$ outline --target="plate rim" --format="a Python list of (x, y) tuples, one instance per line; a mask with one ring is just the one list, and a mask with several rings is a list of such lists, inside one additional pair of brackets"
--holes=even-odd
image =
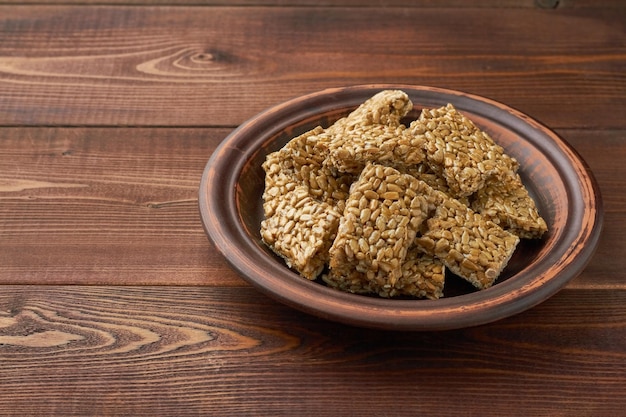
[[(215, 149), (205, 167), (200, 184), (198, 203), (203, 227), (213, 245), (242, 278), (262, 292), (287, 305), (322, 318), (364, 327), (403, 330), (445, 330), (480, 325), (514, 315), (545, 301), (581, 272), (591, 259), (597, 247), (603, 223), (603, 206), (600, 190), (593, 174), (584, 160), (573, 147), (553, 131), (533, 118), (509, 106), (489, 98), (456, 90), (407, 84), (364, 84), (345, 87), (330, 88), (299, 96), (270, 107), (245, 121), (230, 133)], [(477, 103), (535, 130), (549, 138), (549, 144), (556, 147), (576, 174), (575, 179), (580, 188), (574, 191), (593, 198), (591, 207), (583, 206), (582, 226), (573, 243), (585, 238), (588, 244), (572, 248), (567, 255), (568, 262), (560, 265), (559, 275), (546, 279), (545, 274), (534, 277), (524, 286), (516, 288), (515, 276), (486, 290), (437, 300), (391, 300), (341, 292), (304, 279), (283, 265), (283, 271), (271, 277), (257, 275), (259, 259), (248, 259), (249, 252), (263, 257), (258, 248), (243, 231), (243, 223), (238, 230), (233, 214), (237, 214), (236, 190), (232, 188), (218, 189), (225, 178), (235, 184), (242, 173), (250, 150), (243, 139), (256, 134), (269, 138), (267, 130), (276, 134), (294, 123), (295, 118), (300, 122), (315, 113), (315, 109), (304, 113), (293, 110), (306, 103), (312, 109), (325, 108), (338, 108), (345, 101), (342, 97), (358, 94), (367, 96), (384, 89), (397, 89), (405, 91), (409, 96), (425, 92), (472, 103)], [(235, 155), (237, 164), (226, 167), (219, 165), (226, 160), (223, 155)], [(570, 198), (568, 202), (572, 210), (580, 210), (580, 204)], [(232, 240), (247, 243), (242, 247), (234, 247), (226, 244)], [(462, 304), (468, 297), (477, 301), (468, 307)], [(481, 311), (481, 315), (464, 314), (473, 308)], [(225, 248), (229, 251), (235, 250), (236, 263)], [(319, 299), (312, 301), (305, 294), (312, 294)], [(277, 124), (275, 118), (280, 116), (281, 122)], [(220, 219), (220, 214), (232, 217)], [(518, 297), (510, 297), (513, 290)]]

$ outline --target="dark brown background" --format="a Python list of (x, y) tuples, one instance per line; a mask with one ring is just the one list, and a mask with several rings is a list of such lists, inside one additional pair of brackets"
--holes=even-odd
[[(313, 415), (317, 416), (414, 415), (547, 415), (626, 416), (626, 199), (626, 3), (619, 1), (452, 0), (411, 2), (366, 0), (322, 1), (93, 1), (85, 0), (24, 2), (0, 0), (0, 386), (0, 415)], [(198, 186), (206, 162), (219, 142), (243, 121), (270, 106), (299, 95), (326, 88), (366, 83), (408, 83), (461, 90), (499, 100), (550, 126), (582, 155), (596, 176), (605, 201), (605, 227), (597, 253), (583, 273), (549, 301), (515, 317), (477, 328), (435, 333), (394, 333), (353, 328), (310, 317), (266, 298), (239, 278), (211, 246), (203, 231), (197, 208)]]

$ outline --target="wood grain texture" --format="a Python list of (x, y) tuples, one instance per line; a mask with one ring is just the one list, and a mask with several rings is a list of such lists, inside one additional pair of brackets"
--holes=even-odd
[[(0, 131), (0, 283), (99, 284), (156, 284), (225, 286), (242, 285), (242, 281), (213, 249), (203, 230), (198, 209), (198, 189), (203, 170), (215, 147), (233, 129), (107, 128), (4, 128)], [(626, 288), (622, 275), (621, 254), (626, 252), (626, 234), (621, 225), (626, 225), (625, 185), (626, 168), (621, 161), (625, 131), (558, 130), (559, 134), (573, 145), (594, 171), (604, 198), (606, 215), (604, 231), (596, 254), (583, 274), (570, 284), (582, 288)], [(600, 148), (589, 137), (604, 144)], [(616, 157), (606, 162), (607, 153)]]
[(413, 0), (409, 2), (401, 0), (299, 0), (295, 2), (287, 0), (143, 0), (109, 0), (105, 2), (98, 0), (1, 0), (0, 4), (33, 4), (37, 5), (46, 4), (50, 5), (59, 4), (92, 4), (97, 5), (101, 4), (140, 5), (176, 5), (229, 6), (280, 6), (351, 7), (368, 7), (455, 8), (499, 8), (538, 8), (551, 9), (574, 8), (596, 8), (600, 9), (615, 8), (626, 8), (626, 4), (620, 0), (473, 0), (469, 2), (465, 0)]
[(621, 415), (626, 399), (612, 395), (623, 387), (626, 374), (626, 291), (564, 291), (539, 307), (493, 325), (440, 333), (391, 333), (352, 328), (321, 321), (274, 303), (250, 288), (215, 289), (179, 287), (89, 287), (5, 286), (0, 296), (0, 414), (13, 415), (123, 415), (205, 415), (219, 416), (260, 415), (285, 416), (392, 415), (396, 416), (437, 415), (444, 405), (447, 415), (466, 415), (470, 405), (472, 415), (494, 416), (563, 415)]
[[(625, 128), (626, 122), (619, 112), (609, 110), (626, 104), (624, 38), (626, 9), (571, 9), (557, 10), (523, 9), (380, 8), (338, 7), (189, 7), (44, 6), (38, 7), (7, 5), (0, 8), (0, 125), (107, 125), (230, 126), (238, 124), (267, 107), (299, 95), (326, 88), (367, 83), (403, 83), (450, 88), (485, 96), (504, 102), (556, 128), (581, 127)], [(579, 105), (581, 97), (585, 97), (585, 106)]]
[(234, 285), (242, 282), (211, 249), (200, 222), (197, 199), (199, 183), (203, 168), (216, 145), (230, 131), (222, 129), (81, 129), (5, 129), (0, 130), (0, 276), (0, 282), (27, 283), (76, 283), (91, 284), (104, 283)]
[[(489, 323), (524, 310), (547, 299), (581, 273), (595, 253), (601, 232), (603, 213), (599, 189), (583, 161), (573, 154), (568, 144), (545, 127), (528, 123), (525, 116), (512, 116), (511, 108), (462, 93), (428, 87), (371, 85), (336, 89), (306, 96), (277, 107), (246, 122), (221, 143), (203, 174), (199, 192), (199, 205), (202, 222), (216, 247), (246, 279), (277, 300), (286, 300), (288, 304), (317, 315), (353, 325), (370, 326), (374, 328), (404, 330), (446, 330)], [(260, 250), (258, 244), (262, 241), (263, 203), (266, 153), (282, 148), (286, 140), (320, 126), (327, 126), (350, 108), (354, 109), (384, 89), (402, 89), (416, 108), (439, 108), (451, 103), (491, 136), (520, 165), (518, 173), (525, 183), (547, 225), (548, 233), (540, 242), (520, 241), (512, 256), (504, 261), (506, 267), (491, 290), (479, 291), (457, 286), (447, 272), (442, 302), (416, 304), (412, 302), (357, 296), (344, 292), (333, 291), (293, 275), (269, 250)], [(348, 231), (349, 236), (365, 234), (355, 249), (341, 263), (351, 263), (368, 256), (367, 231), (359, 229), (360, 222), (356, 231)], [(449, 122), (449, 130), (456, 131), (455, 122)], [(453, 133), (449, 142), (452, 147), (457, 139)], [(300, 259), (297, 251), (286, 258)], [(447, 258), (446, 270), (455, 270)], [(488, 268), (497, 268), (500, 263), (495, 261)], [(384, 217), (381, 213), (373, 229)], [(459, 242), (455, 248), (465, 253), (461, 246)], [(346, 225), (343, 217), (338, 229)], [(297, 151), (294, 160), (303, 155)], [(305, 174), (304, 185), (310, 183)], [(291, 202), (297, 209), (302, 205)], [(376, 252), (369, 245), (369, 253)], [(282, 201), (277, 210), (285, 206)], [(377, 162), (385, 164), (382, 157)]]
[[(555, 9), (540, 9), (535, 0), (418, 0), (414, 2), (367, 0), (183, 0), (0, 0), (0, 386), (0, 416), (137, 416), (370, 416), (460, 415), (485, 416), (622, 416), (626, 407), (626, 287), (624, 276), (626, 245), (626, 146), (626, 54), (626, 2), (615, 0), (560, 0)], [(325, 88), (375, 82), (422, 84), (463, 90), (505, 102), (556, 129), (587, 161), (599, 183), (605, 202), (605, 227), (597, 253), (583, 273), (549, 301), (516, 316), (486, 326), (438, 333), (385, 332), (359, 329), (317, 319), (270, 300), (240, 279), (205, 238), (197, 206), (198, 187), (204, 166), (217, 145), (236, 126), (263, 109), (293, 97)]]

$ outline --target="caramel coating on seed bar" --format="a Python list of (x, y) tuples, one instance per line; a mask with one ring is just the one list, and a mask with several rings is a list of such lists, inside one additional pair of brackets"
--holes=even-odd
[[(399, 169), (402, 172), (413, 176), (418, 180), (422, 181), (435, 190), (445, 194), (445, 196), (440, 196), (436, 199), (438, 205), (446, 198), (453, 194), (444, 178), (432, 171), (432, 169), (425, 163), (416, 165), (408, 166)], [(422, 186), (421, 192), (425, 195), (430, 195), (432, 200), (435, 196), (429, 188)], [(458, 197), (457, 199), (464, 204), (469, 206), (469, 197)]]
[(455, 109), (453, 105), (449, 105), (436, 109), (423, 109), (419, 119), (411, 123), (409, 130), (413, 135), (425, 138), (425, 146), (426, 160), (433, 171), (443, 177), (449, 186), (452, 196), (456, 198), (470, 195), (482, 188), (489, 177), (500, 177), (517, 171), (518, 166), (517, 161), (505, 154), (503, 148), (495, 143), (486, 132), (481, 131), (474, 123)]
[(421, 298), (438, 299), (442, 297), (445, 283), (445, 267), (441, 261), (429, 255), (423, 253), (414, 245), (409, 251), (406, 259), (402, 266), (402, 275), (394, 286), (388, 288), (384, 287), (382, 291), (378, 291), (379, 295), (386, 297), (391, 297), (399, 295), (407, 295)]
[(385, 90), (375, 95), (360, 106), (348, 116), (337, 121), (327, 129), (326, 133), (330, 135), (328, 163), (340, 172), (352, 173), (358, 175), (368, 162), (374, 162), (394, 166), (400, 166), (416, 164), (424, 160), (423, 138), (408, 133), (404, 125), (399, 122), (412, 108), (412, 103), (406, 93), (396, 90)]
[(378, 125), (399, 126), (402, 118), (407, 115), (412, 108), (413, 104), (406, 93), (400, 90), (383, 90), (366, 100), (347, 116), (336, 123), (337, 127), (342, 128), (358, 125)]
[(334, 133), (330, 146), (329, 163), (340, 172), (358, 174), (369, 161), (397, 167), (401, 167), (421, 163), (424, 159), (423, 138), (408, 134), (404, 126), (370, 125), (363, 126), (357, 125)]
[[(268, 155), (262, 167), (266, 171), (264, 201), (268, 208), (276, 204), (275, 197), (280, 200), (281, 196), (292, 190), (297, 185), (301, 185), (307, 188), (310, 195), (320, 201), (325, 202), (341, 212), (348, 195), (350, 186), (355, 179), (353, 175), (338, 173), (327, 165), (325, 161), (328, 156), (328, 145), (330, 138), (321, 127), (317, 127), (291, 140), (281, 149)], [(271, 210), (266, 209), (265, 213), (267, 217), (272, 214)]]
[(330, 271), (327, 281), (333, 286), (347, 289), (353, 292), (359, 292), (358, 282), (368, 281), (374, 288), (381, 289), (388, 285), (392, 288), (402, 275), (402, 265), (413, 242), (419, 226), (426, 217), (431, 208), (426, 198), (418, 193), (418, 181), (413, 177), (399, 172), (393, 168), (375, 164), (368, 164), (352, 187), (339, 226), (336, 238), (330, 249)]
[(364, 273), (353, 270), (346, 275), (338, 275), (332, 271), (328, 274), (322, 275), (322, 279), (331, 287), (342, 291), (360, 294), (376, 294), (385, 298), (404, 296), (433, 299), (442, 298), (445, 281), (445, 267), (441, 261), (419, 251), (414, 245), (408, 251), (405, 259), (401, 266), (401, 274), (393, 285), (385, 279), (371, 280)]
[(448, 197), (443, 204), (436, 208), (434, 215), (425, 222), (421, 235), (416, 238), (415, 242), (422, 251), (440, 259), (449, 270), (465, 279), (479, 289), (484, 289), (491, 286), (506, 266), (516, 247), (519, 242), (519, 237), (504, 230), (493, 222), (489, 221), (457, 200)]
[(313, 280), (320, 274), (329, 260), (329, 249), (336, 235), (340, 215), (327, 203), (317, 201), (310, 196), (306, 187), (296, 186), (294, 190), (283, 195), (274, 210), (273, 214), (261, 222), (261, 238), (275, 253), (284, 258), (288, 266), (294, 269), (307, 279)]
[(513, 174), (504, 178), (491, 180), (473, 196), (471, 208), (490, 220), (520, 237), (532, 239), (541, 238), (547, 230), (546, 222), (539, 214), (534, 201), (530, 196), (519, 175)]

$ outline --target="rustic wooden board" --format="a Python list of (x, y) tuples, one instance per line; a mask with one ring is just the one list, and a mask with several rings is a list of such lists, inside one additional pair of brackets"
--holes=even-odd
[[(335, 7), (339, 6), (360, 7), (406, 7), (455, 8), (538, 8), (551, 9), (574, 8), (596, 8), (600, 9), (615, 8), (626, 8), (626, 4), (619, 0), (473, 0), (469, 2), (465, 0), (413, 0), (409, 2), (402, 0), (386, 0), (382, 2), (378, 0), (299, 0), (295, 2), (287, 0), (187, 0), (183, 2), (176, 0), (108, 0), (105, 4), (136, 5), (182, 5), (225, 6), (293, 6), (296, 2), (298, 6)], [(91, 4), (98, 5), (104, 3), (100, 0), (3, 0), (0, 4), (82, 4)]]
[[(242, 281), (213, 249), (203, 230), (198, 209), (198, 189), (203, 170), (214, 149), (233, 129), (107, 128), (43, 128), (0, 128), (0, 244), (0, 283), (99, 284), (160, 284), (224, 286), (241, 285)], [(558, 130), (559, 134), (571, 143), (588, 163), (596, 176), (603, 194), (606, 212), (605, 227), (597, 253), (584, 273), (571, 284), (578, 287), (625, 288), (620, 257), (626, 250), (626, 236), (621, 225), (626, 224), (626, 205), (623, 197), (626, 193), (623, 140), (624, 130), (589, 131), (585, 130)], [(616, 156), (608, 162), (605, 158), (607, 153)], [(602, 147), (596, 146), (596, 141), (603, 143)]]
[[(2, 230), (0, 237), (0, 282), (29, 283), (113, 283), (229, 285), (242, 283), (221, 258), (213, 253), (201, 226), (197, 202), (199, 182), (203, 168), (216, 144), (230, 131), (221, 129), (50, 129), (46, 128), (6, 129), (0, 129), (0, 226)], [(225, 270), (219, 274), (211, 273), (217, 270)]]
[(472, 415), (503, 416), (553, 415), (555, 410), (564, 415), (620, 415), (626, 405), (626, 397), (617, 395), (626, 375), (625, 335), (626, 331), (626, 291), (564, 290), (539, 307), (492, 325), (447, 332), (427, 333), (395, 333), (358, 329), (325, 322), (275, 303), (250, 288), (152, 287), (95, 287), (7, 286), (0, 294), (0, 385), (0, 415), (201, 415), (224, 416), (259, 415), (285, 416), (390, 415), (398, 416), (437, 415), (445, 406), (446, 414), (465, 416), (471, 404)]
[(367, 83), (405, 83), (450, 88), (486, 96), (513, 106), (553, 127), (626, 127), (626, 120), (619, 111), (607, 111), (625, 106), (626, 90), (624, 80), (626, 61), (623, 42), (626, 8), (548, 10), (523, 8), (493, 9), (318, 7), (214, 7), (28, 6), (0, 5), (0, 97), (0, 125), (91, 125), (234, 126), (269, 106), (305, 93), (333, 87)]
[[(620, 416), (626, 408), (626, 288), (623, 259), (626, 252), (626, 147), (626, 57), (625, 53), (626, 3), (620, 0), (418, 0), (411, 3), (398, 0), (234, 0), (0, 0), (0, 386), (0, 416), (54, 415), (301, 416), (438, 415), (517, 416), (541, 415)], [(605, 203), (605, 226), (596, 255), (578, 278), (543, 304), (497, 323), (456, 331), (413, 333), (366, 330), (327, 322), (275, 302), (248, 285), (231, 270), (204, 235), (197, 206), (198, 188), (204, 165), (220, 141), (244, 120), (281, 101), (324, 88), (375, 82), (419, 84), (463, 90), (502, 101), (556, 129), (587, 161), (598, 181)]]

